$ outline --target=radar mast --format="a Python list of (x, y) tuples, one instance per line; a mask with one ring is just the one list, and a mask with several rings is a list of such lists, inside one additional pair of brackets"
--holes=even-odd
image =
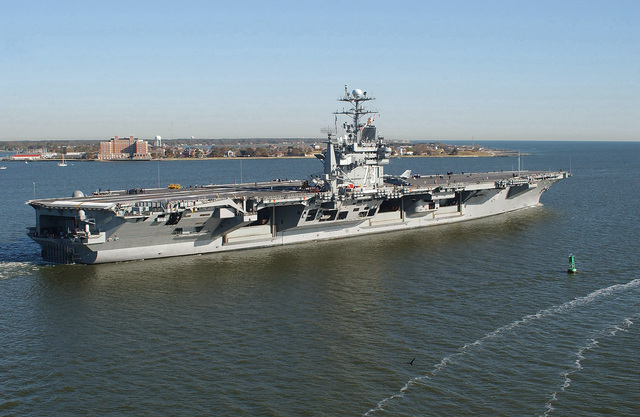
[[(383, 144), (382, 138), (378, 137), (376, 128), (373, 122), (378, 111), (369, 110), (364, 107), (364, 103), (376, 99), (359, 89), (355, 89), (349, 93), (348, 87), (345, 83), (345, 95), (337, 101), (349, 103), (352, 107), (334, 112), (337, 121), (337, 115), (345, 115), (351, 118), (351, 122), (343, 123), (344, 135), (333, 139), (331, 133), (327, 132), (327, 139), (326, 148), (321, 157), (324, 163), (324, 190), (339, 194), (346, 189), (374, 190), (383, 186), (383, 165), (388, 164), (391, 150)], [(364, 123), (364, 118), (368, 115), (374, 115), (368, 118)]]
[[(375, 117), (379, 112), (365, 109), (363, 103), (368, 101), (375, 100), (375, 98), (368, 96), (366, 91), (364, 92), (359, 89), (354, 89), (351, 93), (347, 90), (349, 85), (345, 84), (345, 95), (337, 101), (350, 103), (352, 108), (345, 110), (333, 112), (336, 115), (345, 115), (351, 117), (353, 124), (343, 124), (350, 140), (357, 143), (362, 137), (362, 131), (365, 126), (372, 124)], [(366, 124), (361, 123), (362, 117), (371, 114), (375, 116), (367, 120)], [(365, 139), (372, 139), (368, 137)]]

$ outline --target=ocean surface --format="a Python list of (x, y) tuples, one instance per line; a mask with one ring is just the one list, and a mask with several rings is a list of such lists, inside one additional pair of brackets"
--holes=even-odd
[[(554, 185), (541, 199), (543, 206), (478, 221), (367, 237), (240, 252), (101, 265), (51, 265), (41, 262), (38, 246), (24, 234), (35, 221), (34, 210), (24, 203), (27, 199), (71, 195), (77, 188), (88, 194), (96, 190), (202, 184), (296, 178), (302, 179), (323, 169), (316, 159), (139, 162), (73, 162), (63, 169), (54, 162), (1, 162), (0, 184), (0, 416), (54, 415), (369, 416), (636, 416), (640, 415), (640, 143), (498, 142), (481, 145), (522, 151), (522, 169), (572, 169), (573, 176)], [(409, 168), (418, 173), (471, 172), (518, 169), (517, 158), (394, 158), (386, 172), (398, 174)], [(579, 274), (567, 275), (568, 255), (574, 253)]]

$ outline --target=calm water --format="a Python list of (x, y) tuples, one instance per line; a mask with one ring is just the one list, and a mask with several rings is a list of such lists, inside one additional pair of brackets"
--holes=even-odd
[[(114, 163), (75, 162), (62, 169), (54, 163), (1, 163), (9, 168), (0, 172), (2, 231), (0, 235), (0, 415), (106, 415), (435, 416), (488, 415), (517, 416), (637, 416), (640, 408), (640, 276), (639, 269), (640, 143), (529, 143), (496, 143), (491, 145), (525, 151), (524, 169), (568, 169), (570, 158), (574, 176), (555, 185), (541, 198), (544, 206), (495, 218), (416, 231), (263, 250), (93, 266), (52, 266), (41, 263), (37, 246), (25, 237), (25, 228), (34, 222), (34, 212), (23, 201), (36, 197), (67, 196), (77, 189), (85, 191), (157, 186), (175, 182), (185, 185), (282, 178), (301, 178), (322, 168), (317, 160), (269, 160)], [(386, 171), (397, 174), (409, 168), (422, 173), (517, 169), (516, 158), (395, 159)], [(575, 253), (579, 275), (566, 275), (568, 253)]]

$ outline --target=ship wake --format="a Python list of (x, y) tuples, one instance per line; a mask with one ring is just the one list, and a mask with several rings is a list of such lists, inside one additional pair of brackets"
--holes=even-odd
[(540, 417), (549, 417), (555, 409), (552, 405), (558, 400), (558, 396), (566, 391), (571, 385), (572, 379), (569, 377), (583, 369), (582, 361), (586, 359), (586, 355), (599, 347), (602, 340), (615, 337), (620, 332), (628, 332), (628, 328), (634, 324), (634, 320), (638, 320), (638, 316), (625, 318), (622, 323), (615, 324), (592, 335), (587, 341), (585, 345), (579, 348), (575, 354), (576, 359), (569, 369), (561, 373), (563, 380), (561, 388), (550, 395), (549, 401), (545, 404), (546, 410)]
[[(504, 335), (530, 323), (556, 315), (562, 314), (601, 299), (607, 297), (640, 287), (640, 279), (636, 279), (624, 284), (617, 284), (604, 288), (599, 289), (585, 296), (576, 298), (562, 304), (543, 309), (533, 314), (524, 316), (520, 319), (493, 330), (474, 342), (468, 343), (463, 346), (456, 352), (444, 357), (428, 374), (415, 377), (407, 381), (403, 387), (396, 393), (379, 401), (375, 407), (367, 411), (363, 416), (369, 416), (384, 409), (393, 401), (404, 397), (407, 392), (411, 387), (425, 383), (439, 374), (458, 359), (469, 354), (490, 340)], [(578, 358), (577, 365), (580, 366), (580, 357), (584, 352), (594, 349), (598, 340), (592, 337), (590, 342), (578, 352)], [(618, 325), (604, 332), (613, 336), (625, 327)], [(547, 414), (553, 409), (551, 405), (558, 394), (554, 392), (550, 401), (547, 405)], [(623, 322), (627, 327), (632, 324), (631, 317)], [(565, 377), (565, 386), (567, 383), (568, 377), (572, 372), (567, 370)]]
[(3, 261), (4, 262), (0, 262), (0, 280), (8, 279), (19, 276), (28, 275), (35, 271), (39, 269), (40, 265), (30, 262)]

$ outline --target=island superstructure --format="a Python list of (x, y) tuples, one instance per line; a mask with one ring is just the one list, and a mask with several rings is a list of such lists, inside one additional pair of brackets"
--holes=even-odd
[(346, 86), (344, 96), (339, 99), (348, 108), (334, 113), (350, 119), (341, 126), (341, 135), (329, 133), (324, 151), (317, 155), (324, 167), (323, 173), (304, 180), (291, 181), (160, 189), (136, 189), (96, 193), (86, 196), (78, 190), (69, 198), (34, 199), (27, 202), (36, 211), (36, 223), (27, 234), (41, 245), (43, 259), (50, 262), (90, 264), (136, 260), (256, 248), (403, 230), (475, 219), (508, 212), (538, 205), (542, 193), (557, 181), (568, 176), (568, 172), (515, 172), (455, 174), (445, 176), (413, 175), (408, 170), (401, 176), (384, 175), (384, 166), (388, 164), (391, 151), (377, 131), (374, 123), (377, 112), (366, 109), (364, 104), (375, 99), (359, 89), (349, 92)]

